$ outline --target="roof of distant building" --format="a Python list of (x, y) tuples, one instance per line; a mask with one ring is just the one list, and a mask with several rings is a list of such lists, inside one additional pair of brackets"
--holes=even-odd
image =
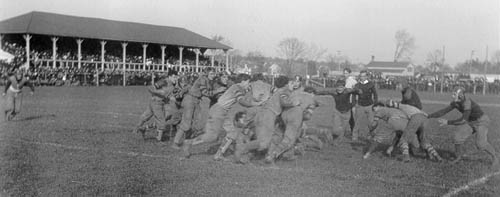
[(386, 68), (390, 67), (393, 68), (407, 68), (410, 64), (410, 62), (400, 62), (382, 61), (372, 61), (365, 66), (367, 68), (373, 67)]

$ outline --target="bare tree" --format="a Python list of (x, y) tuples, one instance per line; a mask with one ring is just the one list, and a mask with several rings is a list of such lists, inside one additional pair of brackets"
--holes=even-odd
[(307, 48), (307, 56), (309, 60), (314, 61), (318, 61), (322, 59), (325, 55), (327, 51), (327, 49), (312, 43)]
[(403, 29), (404, 30), (398, 30), (395, 35), (396, 49), (395, 47), (394, 57), (394, 61), (406, 60), (410, 60), (412, 55), (415, 48), (415, 41), (414, 37), (410, 35), (407, 31)]
[(494, 64), (499, 64), (500, 66), (500, 50), (498, 50), (494, 52), (491, 58), (491, 62)]
[(341, 70), (344, 68), (349, 67), (352, 65), (348, 56), (339, 54), (341, 53), (340, 52), (339, 50), (335, 55), (331, 54), (328, 54), (326, 58), (327, 63), (329, 66), (331, 70)]
[(430, 71), (434, 73), (441, 70), (442, 66), (444, 65), (443, 58), (443, 54), (441, 50), (434, 50), (434, 51), (427, 54), (427, 58), (426, 60)]
[[(210, 50), (210, 53), (214, 55), (215, 61), (221, 63), (225, 62), (225, 56), (224, 51), (218, 50)], [(226, 38), (220, 35), (213, 35), (212, 38), (212, 40), (216, 41), (225, 45), (232, 47), (232, 42)]]
[(303, 58), (306, 54), (306, 45), (301, 41), (297, 38), (286, 38), (279, 42), (277, 50), (278, 54), (282, 57), (287, 60), (287, 66), (285, 71), (290, 75), (293, 71), (293, 63), (300, 58)]

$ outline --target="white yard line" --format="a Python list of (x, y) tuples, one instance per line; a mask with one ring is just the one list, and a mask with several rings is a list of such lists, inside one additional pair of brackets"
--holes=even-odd
[(500, 171), (498, 171), (496, 172), (487, 174), (484, 176), (480, 178), (474, 180), (460, 187), (452, 189), (452, 190), (444, 195), (442, 196), (445, 197), (450, 197), (456, 195), (461, 192), (464, 191), (468, 190), (475, 186), (485, 183), (488, 179), (494, 176), (500, 175)]

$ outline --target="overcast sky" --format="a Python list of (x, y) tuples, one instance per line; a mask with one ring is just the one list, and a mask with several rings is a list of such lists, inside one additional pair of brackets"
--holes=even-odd
[(276, 47), (279, 41), (287, 37), (296, 37), (307, 43), (313, 43), (327, 49), (332, 54), (339, 52), (350, 57), (352, 61), (367, 63), (373, 54), (377, 60), (392, 60), (395, 46), (394, 35), (397, 30), (405, 29), (415, 37), (417, 47), (413, 56), (414, 63), (423, 64), (429, 52), (446, 46), (446, 61), (452, 65), (470, 58), (473, 49), (475, 58), (484, 59), (488, 45), (490, 54), (499, 49), (500, 41), (500, 0), (336, 0), (303, 0), (185, 0), (181, 1), (151, 0), (92, 0), (88, 1), (50, 0), (0, 0), (0, 20), (12, 17), (36, 10), (64, 14), (161, 25), (182, 27), (209, 37), (218, 34), (230, 40), (235, 48), (244, 52), (259, 51), (268, 56), (277, 56)]

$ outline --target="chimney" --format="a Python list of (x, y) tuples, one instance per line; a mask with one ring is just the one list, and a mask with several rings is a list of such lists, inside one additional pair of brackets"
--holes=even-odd
[(373, 54), (371, 57), (371, 61), (372, 63), (375, 59), (375, 56)]

